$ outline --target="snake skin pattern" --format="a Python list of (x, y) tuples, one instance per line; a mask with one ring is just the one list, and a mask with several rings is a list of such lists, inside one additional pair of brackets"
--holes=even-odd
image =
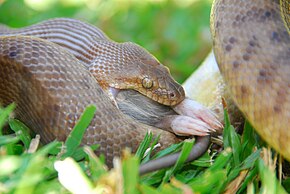
[[(283, 13), (280, 12), (288, 1), (258, 0), (253, 1), (249, 0), (244, 1), (236, 0), (216, 0), (212, 9), (211, 24), (214, 52), (222, 74), (232, 94), (237, 105), (261, 136), (264, 139), (285, 157), (290, 161), (290, 133), (289, 129), (290, 123), (290, 38), (287, 23), (283, 21)], [(281, 10), (279, 4), (281, 2)]]
[(65, 48), (88, 67), (91, 73), (97, 78), (100, 85), (103, 89), (108, 90), (111, 88), (120, 89), (133, 89), (162, 104), (172, 106), (177, 104), (185, 98), (185, 94), (182, 86), (175, 81), (170, 74), (168, 68), (164, 66), (153, 56), (143, 48), (131, 42), (119, 43), (112, 41), (98, 28), (87, 23), (72, 19), (62, 18), (58, 18), (45, 21), (44, 22), (20, 29), (11, 29), (3, 27), (0, 30), (0, 35), (17, 35), (32, 36), (41, 38), (57, 44)]
[(31, 37), (13, 36), (11, 37), (0, 37), (0, 98), (3, 105), (7, 105), (13, 102), (17, 103), (16, 115), (37, 133), (41, 135), (42, 141), (46, 143), (56, 139), (64, 141), (79, 118), (85, 107), (92, 104), (97, 107), (97, 111), (91, 125), (88, 128), (84, 136), (83, 143), (89, 145), (98, 143), (101, 147), (97, 150), (97, 154), (104, 153), (108, 164), (112, 167), (112, 160), (114, 156), (120, 156), (121, 150), (128, 146), (135, 151), (149, 129), (156, 134), (161, 134), (160, 142), (163, 147), (167, 147), (173, 143), (180, 141), (171, 133), (146, 126), (136, 122), (120, 112), (109, 99), (108, 96), (97, 83), (95, 79), (72, 55), (62, 48), (56, 45), (41, 39)]

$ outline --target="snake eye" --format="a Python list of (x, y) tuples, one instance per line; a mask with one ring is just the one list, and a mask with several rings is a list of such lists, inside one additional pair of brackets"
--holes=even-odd
[(142, 79), (142, 86), (147, 89), (148, 89), (152, 88), (153, 84), (153, 82), (150, 78), (146, 77)]

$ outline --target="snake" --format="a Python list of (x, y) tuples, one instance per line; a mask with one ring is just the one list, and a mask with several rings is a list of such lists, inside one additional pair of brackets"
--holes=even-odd
[[(121, 155), (121, 151), (126, 147), (130, 147), (134, 153), (147, 132), (151, 131), (155, 136), (161, 135), (159, 143), (163, 149), (173, 143), (177, 143), (184, 139), (169, 132), (171, 128), (163, 121), (167, 115), (170, 123), (178, 114), (167, 105), (173, 106), (184, 99), (184, 90), (171, 76), (168, 69), (162, 65), (150, 54), (138, 45), (131, 43), (117, 43), (112, 41), (99, 29), (84, 22), (67, 18), (58, 18), (20, 29), (12, 29), (4, 25), (0, 27), (1, 67), (1, 82), (0, 87), (2, 92), (0, 95), (1, 103), (5, 106), (13, 102), (17, 103), (16, 116), (42, 137), (42, 142), (47, 143), (55, 139), (64, 141), (87, 105), (93, 104), (98, 108), (95, 117), (83, 138), (83, 145), (99, 144), (101, 148), (96, 151), (97, 155), (104, 153), (107, 166), (112, 167), (113, 157)], [(110, 96), (111, 86), (115, 90), (121, 88), (115, 84), (115, 78), (106, 85), (102, 73), (112, 78), (118, 77), (119, 81), (123, 80), (121, 76), (116, 76), (112, 67), (118, 69), (120, 65), (127, 69), (132, 78), (137, 68), (141, 81), (136, 76), (134, 80), (142, 84), (140, 91), (138, 84), (122, 88), (114, 96), (118, 96), (135, 91), (135, 99), (142, 100), (142, 107), (138, 109), (137, 113), (133, 111), (135, 107), (126, 105), (124, 109), (122, 103), (117, 97), (112, 103)], [(176, 153), (153, 161), (141, 166), (140, 174), (171, 166), (175, 163), (180, 153)], [(196, 144), (189, 155), (187, 162), (197, 158), (205, 152), (209, 145), (209, 136), (197, 138)], [(159, 113), (153, 119), (148, 117), (138, 122), (122, 114), (114, 102), (119, 102), (122, 110), (129, 115), (141, 114), (141, 109), (150, 107)], [(151, 83), (151, 87), (147, 88), (148, 92), (143, 93), (144, 89), (150, 83), (149, 76), (157, 81)], [(158, 127), (168, 128), (166, 132), (156, 128), (158, 122)], [(135, 68), (130, 72), (131, 66), (134, 62)], [(22, 70), (9, 72), (15, 68)], [(102, 44), (108, 45), (102, 48)], [(11, 84), (17, 84), (11, 88)]]
[(285, 0), (259, 0), (251, 1), (247, 0), (243, 1), (237, 0), (215, 0), (211, 12), (211, 31), (213, 43), (213, 49), (215, 57), (221, 73), (234, 101), (245, 117), (252, 125), (263, 139), (277, 151), (288, 160), (290, 160), (290, 133), (289, 129), (290, 123), (290, 47), (289, 24), (289, 1)]
[[(172, 77), (167, 67), (161, 64), (155, 57), (135, 43), (130, 42), (118, 43), (110, 39), (98, 28), (82, 22), (67, 18), (59, 19), (49, 20), (39, 24), (30, 26), (26, 28), (14, 30), (7, 28), (2, 30), (2, 34), (9, 33), (9, 35), (18, 35), (33, 36), (48, 40), (64, 47), (85, 65), (87, 66), (91, 74), (96, 77), (100, 86), (105, 90), (129, 89), (133, 89), (164, 105), (176, 105), (185, 98), (184, 89)], [(111, 91), (113, 96), (115, 91)]]
[[(123, 147), (129, 147), (135, 151), (149, 128), (153, 133), (160, 134), (160, 144), (164, 147), (180, 141), (174, 134), (151, 127), (138, 122), (122, 114), (112, 102), (102, 87), (103, 82), (105, 90), (119, 84), (119, 82), (109, 85), (106, 80), (97, 84), (92, 73), (97, 71), (92, 67), (89, 72), (82, 61), (93, 60), (85, 54), (89, 49), (78, 41), (76, 45), (69, 40), (65, 40), (71, 45), (71, 52), (45, 40), (37, 38), (27, 30), (25, 35), (17, 34), (0, 38), (0, 62), (1, 66), (0, 99), (4, 105), (16, 101), (18, 105), (17, 115), (37, 132), (41, 134), (44, 142), (48, 142), (54, 139), (65, 140), (86, 106), (94, 103), (97, 108), (96, 114), (85, 134), (83, 142), (87, 144), (100, 143), (100, 149), (96, 152), (105, 154), (107, 164), (112, 164), (113, 157), (120, 154)], [(289, 121), (289, 36), (284, 20), (281, 16), (279, 2), (273, 1), (235, 1), (214, 1), (211, 18), (211, 28), (213, 39), (213, 46), (215, 55), (222, 73), (231, 91), (238, 106), (266, 141), (285, 156), (289, 158), (287, 151), (287, 142), (273, 137), (278, 135), (283, 140), (288, 139), (287, 126)], [(134, 89), (161, 104), (174, 106), (184, 99), (182, 89), (172, 90), (164, 89), (147, 93), (148, 89), (156, 85), (151, 76), (147, 76), (139, 78), (134, 77), (133, 81), (138, 83), (138, 87), (131, 85), (125, 89)], [(151, 65), (159, 64), (150, 54), (142, 52), (135, 52), (142, 58), (136, 61), (147, 64), (147, 68)], [(98, 31), (99, 35), (93, 33), (90, 38), (89, 43), (99, 42), (106, 46), (107, 36)], [(274, 86), (266, 87), (261, 87), (261, 81), (265, 85), (272, 81), (275, 77), (281, 77), (280, 87), (286, 90), (281, 91), (276, 87), (277, 83), (273, 81)], [(277, 104), (269, 100), (271, 94), (277, 97), (277, 93), (284, 105), (277, 109)], [(259, 100), (250, 93), (257, 88), (262, 89)], [(99, 60), (105, 62), (113, 58), (119, 60), (118, 56), (113, 54)], [(251, 115), (261, 114), (262, 112), (264, 116), (252, 119)], [(228, 66), (240, 68), (231, 70), (238, 74), (234, 76)], [(244, 107), (255, 107), (255, 111), (245, 110)], [(72, 28), (68, 28), (63, 32), (70, 34)], [(74, 60), (79, 53), (86, 57), (77, 57), (79, 61)], [(259, 85), (254, 85), (253, 80), (260, 81)], [(267, 123), (267, 126), (259, 127), (261, 123)], [(278, 119), (270, 119), (274, 114)], [(168, 71), (165, 67), (166, 77), (168, 76)], [(243, 86), (236, 86), (240, 81)], [(254, 19), (260, 15), (260, 20)], [(149, 60), (141, 57), (148, 56)], [(272, 108), (275, 112), (267, 111)], [(273, 46), (271, 41), (277, 43)], [(90, 52), (101, 51), (97, 49)], [(274, 69), (273, 64), (278, 64)], [(266, 94), (267, 99), (261, 94)], [(238, 88), (237, 92), (232, 88)], [(166, 98), (158, 98), (163, 95)], [(51, 29), (53, 34), (55, 29)], [(258, 61), (263, 58), (263, 62)], [(115, 81), (120, 81), (117, 77)], [(266, 106), (266, 111), (262, 109)], [(265, 34), (266, 30), (269, 34)]]

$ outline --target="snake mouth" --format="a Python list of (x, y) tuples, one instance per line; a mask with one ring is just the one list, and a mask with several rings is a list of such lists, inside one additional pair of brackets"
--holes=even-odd
[(146, 89), (140, 84), (134, 85), (130, 85), (129, 81), (124, 83), (112, 84), (108, 85), (113, 89), (113, 88), (118, 90), (127, 89), (132, 89), (136, 91), (161, 104), (168, 106), (174, 106), (178, 104), (185, 99), (185, 93), (184, 88), (180, 85), (175, 84), (175, 85), (171, 87), (173, 89), (169, 90), (161, 87), (155, 88)]

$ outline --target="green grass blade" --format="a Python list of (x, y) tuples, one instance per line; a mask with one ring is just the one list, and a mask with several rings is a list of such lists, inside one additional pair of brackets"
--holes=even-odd
[(181, 189), (175, 187), (170, 184), (163, 184), (165, 185), (161, 185), (163, 186), (159, 188), (160, 192), (160, 193), (165, 194), (179, 194), (183, 193), (181, 190)]
[(168, 182), (170, 178), (174, 173), (175, 172), (184, 164), (189, 155), (194, 143), (194, 140), (190, 140), (192, 141), (184, 141), (182, 149), (179, 157), (173, 168), (172, 168), (167, 171), (166, 171), (165, 175), (163, 179), (163, 183)]
[(287, 192), (290, 193), (290, 177), (288, 177), (288, 178), (282, 181), (282, 184)]
[(44, 170), (43, 166), (45, 166), (45, 158), (41, 156), (37, 156), (31, 155), (31, 157), (28, 157), (28, 160), (26, 164), (25, 163), (22, 171), (23, 171), (19, 176), (20, 179), (17, 185), (14, 193), (17, 194), (30, 194), (34, 193), (34, 190), (38, 183), (39, 183), (44, 179), (44, 175), (43, 170)]
[(197, 193), (220, 193), (220, 191), (223, 185), (224, 181), (227, 177), (227, 173), (225, 169), (218, 169), (214, 171), (207, 171), (203, 174), (202, 175), (197, 177), (191, 181), (188, 185), (191, 186), (192, 190)]
[(144, 159), (143, 159), (141, 163), (145, 163), (145, 162), (149, 161), (150, 157), (154, 147), (158, 142), (160, 137), (160, 135), (158, 135), (151, 144), (151, 145), (147, 154)]
[(230, 123), (230, 121), (227, 109), (224, 109), (224, 116), (225, 124), (223, 137), (224, 147), (225, 149), (229, 147), (232, 149), (234, 166), (238, 166), (240, 163), (241, 162), (240, 157), (242, 151), (242, 147), (239, 135), (236, 133), (235, 129)]
[(89, 162), (89, 167), (92, 179), (94, 180), (92, 181), (96, 181), (103, 175), (107, 172), (104, 166), (104, 164), (94, 153), (92, 148), (88, 146), (84, 146), (84, 152), (87, 154)]
[(0, 135), (2, 135), (2, 129), (5, 124), (6, 123), (9, 116), (13, 111), (15, 109), (16, 105), (13, 103), (9, 105), (6, 108), (2, 109), (0, 109), (1, 110), (0, 113)]
[(142, 194), (159, 194), (161, 193), (156, 190), (156, 189), (145, 184), (141, 184), (140, 186), (139, 184), (139, 189)]
[(200, 167), (209, 167), (211, 166), (212, 160), (210, 157), (209, 153), (207, 151), (204, 155), (190, 163), (192, 164), (192, 165)]
[[(87, 154), (84, 150), (84, 147), (78, 147), (71, 156), (74, 160), (79, 161), (83, 159), (87, 156)], [(95, 144), (88, 146), (93, 150), (97, 150), (95, 149), (99, 148), (99, 144)]]
[(37, 151), (35, 155), (42, 155), (40, 156), (48, 155), (50, 152), (58, 147), (59, 147), (59, 142), (57, 141), (53, 141), (48, 144), (42, 147)]
[(281, 186), (274, 173), (271, 171), (269, 169), (264, 163), (264, 162), (261, 158), (258, 162), (258, 165), (259, 173), (261, 177), (262, 186), (261, 189), (265, 194), (285, 194), (287, 193), (283, 187)]
[(238, 194), (241, 193), (246, 193), (244, 192), (245, 190), (246, 188), (247, 190), (248, 185), (253, 181), (256, 176), (257, 178), (258, 170), (258, 169), (255, 165), (254, 168), (251, 169), (245, 179), (241, 185), (240, 190), (239, 188)]
[(170, 146), (163, 150), (162, 150), (155, 154), (153, 158), (155, 159), (169, 154), (174, 153), (181, 150), (183, 145), (183, 142), (181, 142), (177, 144), (174, 144)]
[(230, 129), (230, 142), (233, 153), (233, 159), (234, 159), (233, 161), (235, 166), (239, 166), (241, 162), (240, 158), (242, 151), (242, 146), (241, 144), (239, 135), (236, 133), (235, 129), (231, 124), (229, 131)]
[(124, 193), (129, 194), (134, 194), (138, 193), (137, 186), (137, 185), (139, 181), (139, 161), (138, 157), (130, 155), (123, 159), (122, 161), (123, 176), (124, 182)]
[(224, 168), (227, 165), (229, 165), (229, 162), (232, 158), (232, 150), (228, 148), (228, 149), (225, 150), (220, 153), (219, 156), (218, 156), (213, 164), (209, 169), (209, 170), (213, 171)]
[(14, 144), (18, 142), (19, 141), (19, 137), (18, 136), (10, 135), (6, 135), (4, 136), (0, 136), (0, 146), (6, 145), (9, 144)]
[(253, 168), (255, 163), (256, 163), (256, 162), (260, 157), (261, 150), (258, 150), (254, 152), (245, 159), (242, 164), (241, 168), (242, 170), (247, 169)]
[(243, 148), (242, 147), (243, 152), (242, 153), (243, 157), (242, 157), (243, 159), (247, 157), (252, 153), (254, 149), (257, 145), (258, 144), (256, 140), (256, 136), (257, 136), (254, 130), (254, 129), (246, 119), (244, 126), (244, 129), (241, 142), (242, 140)]
[(83, 136), (86, 130), (93, 118), (96, 110), (96, 107), (93, 105), (89, 105), (84, 111), (78, 122), (73, 129), (67, 138), (66, 142), (65, 143), (66, 148), (66, 152), (63, 157), (67, 157), (72, 155), (73, 153), (81, 143)]
[(147, 132), (144, 138), (140, 144), (135, 154), (135, 156), (139, 157), (140, 159), (143, 158), (146, 151), (149, 147), (153, 137), (153, 134), (149, 132), (148, 134)]
[(31, 138), (29, 134), (29, 128), (20, 121), (16, 119), (10, 119), (9, 121), (9, 125), (10, 127), (16, 134), (23, 143), (24, 145), (26, 150), (28, 149), (31, 141)]

